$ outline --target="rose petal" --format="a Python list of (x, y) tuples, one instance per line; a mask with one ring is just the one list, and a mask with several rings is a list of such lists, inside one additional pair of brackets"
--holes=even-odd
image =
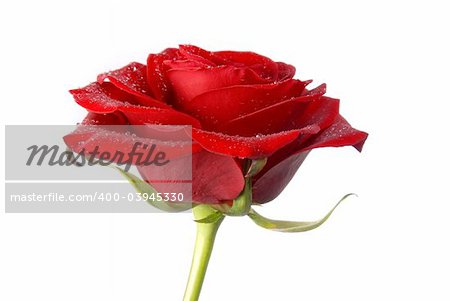
[(127, 119), (125, 117), (122, 113), (118, 112), (117, 112), (110, 114), (100, 114), (89, 112), (87, 116), (84, 119), (81, 124), (84, 125), (127, 125), (128, 123)]
[(184, 110), (201, 120), (204, 127), (210, 129), (214, 129), (221, 124), (271, 105), (293, 97), (300, 96), (308, 82), (304, 82), (296, 80), (288, 80), (283, 82), (278, 83), (251, 85), (242, 85), (234, 86), (212, 90), (199, 95), (190, 101), (184, 103)]
[(147, 59), (147, 83), (152, 95), (157, 99), (165, 102), (169, 102), (170, 98), (170, 93), (169, 91), (167, 78), (165, 77), (165, 73), (167, 70), (167, 66), (164, 65), (164, 61), (169, 60), (173, 60), (179, 56), (179, 52), (178, 49), (173, 48), (169, 48), (158, 54), (150, 54)]
[[(309, 152), (303, 152), (291, 156), (284, 160), (267, 168), (265, 171), (261, 171), (262, 175), (257, 177), (253, 182), (253, 202), (262, 204), (270, 201), (276, 198), (284, 189), (291, 180)], [(266, 165), (270, 163), (269, 160)]]
[(210, 90), (237, 85), (260, 84), (268, 82), (260, 78), (255, 72), (248, 68), (239, 68), (231, 66), (219, 66), (221, 67), (207, 68), (185, 69), (172, 69), (167, 72), (167, 76), (169, 80), (176, 97), (175, 104), (182, 108), (184, 107), (184, 103), (188, 102), (194, 97)]
[(298, 139), (294, 142), (281, 149), (268, 158), (267, 163), (262, 171), (255, 177), (253, 187), (253, 193), (254, 201), (258, 203), (264, 203), (273, 200), (285, 187), (289, 182), (305, 158), (309, 151), (315, 148), (333, 146), (333, 147), (348, 146), (353, 145), (357, 150), (361, 151), (368, 134), (352, 128), (345, 120), (342, 116), (338, 115), (335, 119), (332, 125), (317, 135), (311, 136), (309, 140), (302, 142), (302, 139)]
[(180, 45), (179, 48), (181, 55), (190, 60), (197, 61), (205, 65), (210, 66), (225, 65), (226, 61), (218, 56), (214, 53), (193, 45)]
[(295, 74), (296, 70), (297, 69), (293, 66), (282, 62), (278, 62), (276, 63), (278, 66), (278, 81), (282, 81), (293, 78)]
[[(165, 154), (164, 161), (184, 156), (191, 153), (191, 144), (187, 142), (181, 142), (176, 145), (172, 142), (156, 140), (151, 138), (133, 137), (122, 132), (116, 132), (123, 129), (117, 127), (117, 131), (102, 127), (96, 126), (92, 127), (79, 129), (63, 138), (66, 145), (76, 153), (83, 153), (88, 156), (96, 153), (96, 158), (99, 158), (99, 154), (108, 153), (108, 158), (102, 157), (103, 160), (112, 161), (116, 163), (123, 164), (130, 162), (134, 164), (141, 162), (147, 158), (151, 158), (153, 150), (154, 154), (161, 152)], [(129, 155), (134, 151), (142, 155), (142, 157)], [(155, 145), (154, 151), (150, 146)]]
[(364, 143), (368, 136), (368, 134), (353, 128), (351, 126), (342, 116), (338, 115), (337, 117), (331, 125), (316, 136), (313, 137), (304, 144), (301, 151), (310, 150), (315, 148), (324, 147), (334, 147), (347, 146), (351, 145), (355, 147), (358, 151), (362, 151)]
[[(112, 83), (105, 82), (101, 84), (94, 83), (82, 88), (71, 90), (69, 91), (74, 97), (77, 103), (92, 112), (101, 113), (110, 113), (115, 111), (119, 107), (132, 106), (136, 104), (135, 97), (134, 95), (125, 93), (122, 91), (117, 89)], [(170, 106), (155, 100), (152, 104), (152, 107), (161, 108), (170, 108)]]
[[(307, 133), (314, 134), (320, 130), (318, 120), (311, 120), (305, 117), (310, 107), (316, 103), (321, 101), (310, 96), (303, 96), (281, 102), (254, 112), (232, 120), (218, 128), (219, 131), (230, 135), (253, 136), (259, 134), (265, 135), (285, 131), (310, 127), (314, 127), (313, 131)], [(330, 114), (327, 109), (323, 108), (323, 114)], [(337, 114), (337, 110), (333, 117)]]
[(213, 53), (220, 57), (237, 66), (243, 65), (251, 68), (264, 78), (271, 79), (269, 80), (275, 81), (279, 79), (278, 72), (278, 64), (274, 62), (269, 58), (258, 54), (253, 52), (243, 51), (218, 51)]
[(167, 66), (167, 70), (172, 69), (186, 69), (205, 68), (209, 66), (199, 61), (190, 60), (186, 59), (187, 60), (166, 60), (162, 63), (166, 66)]
[(339, 113), (339, 100), (323, 96), (315, 95), (305, 96), (308, 97), (312, 97), (314, 100), (308, 103), (301, 116), (299, 119), (298, 124), (300, 126), (305, 126), (311, 124), (318, 124), (322, 130), (323, 129), (329, 126), (334, 120)]
[[(147, 179), (157, 191), (162, 193), (185, 189), (187, 193), (192, 192), (192, 201), (195, 203), (218, 203), (223, 201), (232, 200), (238, 196), (244, 187), (244, 179), (242, 171), (238, 164), (231, 157), (214, 154), (203, 150), (193, 154), (191, 163), (191, 158), (181, 158), (176, 162), (171, 162), (170, 166), (164, 166), (156, 168), (148, 167), (138, 167), (143, 179)], [(152, 182), (151, 179), (157, 179), (159, 173), (166, 176), (171, 174), (173, 179), (189, 179), (192, 175), (192, 187), (184, 186), (177, 183), (164, 182), (156, 181)], [(192, 164), (192, 170), (186, 166)]]
[[(332, 146), (335, 147), (353, 145), (360, 152), (368, 134), (352, 128), (341, 115), (337, 115), (332, 122), (331, 126), (327, 124), (329, 118), (319, 118), (314, 115), (314, 119), (326, 127), (323, 131), (316, 135), (308, 136), (304, 136), (308, 139), (305, 139), (301, 136), (295, 141), (270, 156), (263, 170), (254, 178), (254, 201), (260, 203), (265, 203), (275, 198), (284, 188), (289, 182), (304, 159), (309, 151), (315, 148)], [(272, 183), (273, 186), (267, 186)]]
[(302, 130), (294, 130), (268, 135), (260, 135), (252, 137), (232, 136), (214, 132), (210, 132), (194, 128), (193, 127), (192, 132), (193, 139), (197, 142), (204, 148), (209, 151), (219, 154), (242, 158), (248, 158), (255, 159), (267, 157), (296, 139), (302, 132)]
[(91, 112), (98, 113), (111, 113), (117, 110), (117, 107), (123, 105), (130, 105), (129, 99), (124, 100), (124, 102), (118, 100), (119, 97), (126, 97), (127, 95), (123, 93), (111, 95), (111, 90), (108, 91), (107, 87), (109, 83), (105, 83), (101, 85), (95, 82), (90, 84), (84, 88), (74, 89), (69, 91), (73, 96), (76, 102), (81, 106), (85, 108)]
[(112, 97), (122, 97), (122, 95), (118, 95), (114, 93), (111, 94), (109, 89), (108, 83), (98, 84), (100, 83), (92, 83), (86, 87), (70, 91), (74, 97), (77, 103), (91, 112), (104, 114), (119, 111), (124, 114), (131, 124), (160, 124), (183, 125), (191, 125), (195, 127), (200, 127), (200, 122), (193, 117), (181, 112), (176, 111), (166, 104), (160, 103), (158, 104), (162, 107), (149, 107), (139, 106), (124, 102)]
[(261, 174), (262, 174), (273, 164), (277, 164), (292, 155), (307, 150), (306, 145), (311, 141), (320, 135), (320, 131), (325, 131), (339, 116), (339, 100), (326, 97), (320, 97), (320, 98), (306, 103), (307, 107), (303, 110), (302, 115), (298, 120), (298, 127), (306, 127), (312, 124), (318, 126), (320, 130), (313, 135), (301, 135), (294, 141), (274, 154), (269, 160)]
[[(150, 128), (152, 131), (146, 131), (146, 137), (138, 136), (134, 128), (117, 125), (115, 126), (81, 125), (73, 132), (63, 137), (64, 141), (69, 148), (77, 153), (83, 153), (87, 156), (97, 154), (94, 156), (98, 159), (101, 153), (109, 153), (109, 157), (102, 159), (123, 164), (129, 162), (133, 164), (142, 163), (147, 158), (153, 160), (156, 153), (160, 152), (164, 153), (164, 157), (163, 161), (169, 160), (173, 160), (192, 153), (192, 144), (191, 140), (181, 140), (173, 141), (167, 131), (160, 131), (158, 136), (150, 136), (149, 133), (156, 133), (156, 128)], [(135, 154), (142, 154), (141, 158)], [(154, 145), (155, 149), (150, 148)], [(180, 135), (177, 131), (176, 135)]]
[(200, 122), (196, 119), (189, 115), (174, 110), (168, 109), (151, 108), (143, 107), (131, 107), (130, 106), (120, 109), (127, 118), (131, 124), (150, 124), (173, 125), (190, 125), (194, 127), (200, 128), (201, 126)]
[[(306, 97), (312, 97), (313, 101), (305, 102), (306, 107), (302, 108), (302, 113), (296, 120), (296, 125), (300, 128), (307, 127), (311, 125), (317, 125), (321, 131), (330, 126), (339, 114), (339, 100), (326, 97), (322, 97), (314, 95)], [(301, 135), (292, 143), (281, 150), (285, 154), (281, 154), (280, 161), (289, 156), (300, 151), (307, 140), (311, 138), (311, 135)]]
[(147, 84), (146, 67), (145, 65), (135, 62), (134, 62), (120, 69), (101, 74), (97, 77), (97, 81), (101, 84), (106, 81), (109, 81), (118, 88), (129, 94), (134, 95), (136, 100), (137, 100), (137, 104), (147, 106), (154, 106), (155, 102), (159, 102), (159, 101), (150, 96), (150, 90)]

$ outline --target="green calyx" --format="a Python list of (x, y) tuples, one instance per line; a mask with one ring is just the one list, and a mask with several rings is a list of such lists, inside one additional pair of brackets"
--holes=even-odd
[(346, 199), (355, 194), (347, 194), (323, 217), (321, 219), (314, 221), (287, 221), (270, 219), (258, 214), (255, 210), (251, 209), (248, 215), (253, 222), (262, 228), (274, 231), (283, 232), (288, 232), (292, 233), (309, 231), (319, 227), (326, 222), (336, 208)]
[[(193, 208), (196, 213), (194, 218), (197, 223), (202, 224), (214, 224), (219, 223), (223, 220), (225, 216), (247, 216), (257, 225), (265, 229), (281, 232), (303, 232), (312, 230), (322, 225), (331, 215), (338, 206), (346, 199), (355, 194), (347, 194), (323, 217), (315, 221), (290, 221), (278, 220), (267, 218), (261, 215), (252, 208), (252, 177), (262, 170), (267, 160), (261, 159), (259, 160), (252, 160), (248, 162), (246, 170), (245, 183), (244, 189), (240, 194), (233, 202), (232, 206), (225, 204), (201, 205), (193, 205), (189, 203), (176, 203), (151, 200), (146, 200), (149, 204), (165, 212), (181, 212)], [(119, 168), (116, 168), (134, 187), (138, 193), (150, 195), (156, 193), (156, 190), (148, 183), (142, 180), (138, 177)]]

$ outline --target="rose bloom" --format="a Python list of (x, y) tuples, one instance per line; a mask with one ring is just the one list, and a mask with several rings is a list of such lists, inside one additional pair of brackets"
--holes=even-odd
[[(266, 166), (252, 179), (253, 203), (264, 203), (272, 200), (279, 195), (292, 178), (311, 149), (322, 147), (354, 146), (360, 152), (368, 134), (355, 129), (339, 114), (339, 100), (325, 96), (326, 88), (325, 83), (311, 90), (306, 87), (311, 82), (294, 79), (295, 67), (281, 62), (275, 62), (268, 58), (252, 52), (224, 51), (211, 52), (192, 45), (183, 45), (178, 48), (169, 48), (157, 54), (149, 54), (146, 65), (134, 62), (120, 69), (99, 75), (97, 81), (83, 88), (70, 91), (78, 104), (89, 112), (82, 124), (111, 125), (192, 125), (192, 141), (195, 146), (192, 158), (192, 198), (195, 203), (219, 203), (235, 199), (243, 190), (245, 182), (245, 159), (267, 159)], [(150, 179), (150, 167), (138, 167), (143, 179)], [(77, 137), (65, 140), (70, 145), (75, 146)], [(151, 183), (159, 190), (165, 188), (155, 183)]]

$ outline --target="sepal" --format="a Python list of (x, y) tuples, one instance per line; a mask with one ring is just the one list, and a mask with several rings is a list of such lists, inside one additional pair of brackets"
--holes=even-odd
[(318, 220), (314, 221), (308, 221), (304, 222), (276, 220), (270, 219), (263, 216), (257, 213), (254, 209), (250, 209), (248, 216), (260, 227), (274, 231), (283, 232), (303, 232), (312, 230), (322, 225), (331, 215), (340, 203), (350, 196), (354, 195), (356, 194), (351, 193), (344, 196), (324, 217)]

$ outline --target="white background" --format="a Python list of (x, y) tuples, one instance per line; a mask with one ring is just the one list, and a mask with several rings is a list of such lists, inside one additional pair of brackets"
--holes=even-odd
[[(246, 218), (227, 218), (221, 228), (202, 293), (203, 300), (449, 300), (450, 254), (449, 238), (450, 218), (448, 117), (449, 113), (449, 10), (445, 1), (221, 1), (160, 1), (3, 1), (0, 8), (1, 124), (74, 124), (83, 118), (85, 111), (76, 105), (66, 90), (93, 82), (97, 74), (136, 61), (144, 62), (148, 53), (181, 43), (189, 43), (213, 50), (251, 50), (297, 66), (297, 78), (329, 83), (328, 95), (340, 98), (342, 114), (356, 127), (371, 133), (362, 155), (350, 148), (314, 150), (292, 182), (279, 198), (260, 210), (269, 217), (310, 220), (320, 217), (345, 193), (354, 192), (360, 195), (343, 204), (323, 227), (311, 232), (296, 234), (273, 233), (259, 228)], [(190, 263), (195, 227), (189, 214), (0, 214), (0, 300), (181, 300)]]

